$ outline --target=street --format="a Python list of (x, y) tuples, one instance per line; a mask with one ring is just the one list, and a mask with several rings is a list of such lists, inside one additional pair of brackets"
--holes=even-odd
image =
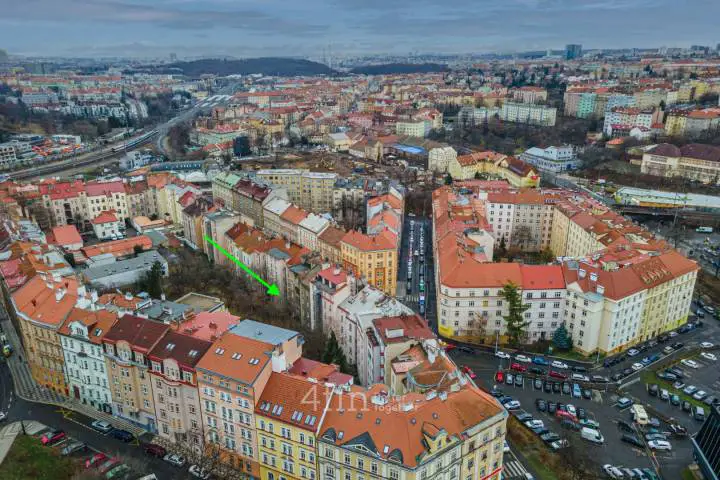
[(435, 318), (436, 317), (434, 280), (431, 245), (432, 238), (430, 219), (406, 216), (401, 241), (401, 249), (398, 270), (398, 296), (410, 307), (428, 320), (429, 325), (436, 331)]
[[(635, 468), (652, 468), (652, 457), (646, 453), (619, 441), (620, 436), (614, 423), (620, 420), (628, 420), (627, 412), (622, 412), (615, 406), (618, 396), (606, 386), (594, 384), (591, 399), (577, 398), (563, 392), (549, 392), (535, 389), (532, 381), (535, 375), (523, 373), (524, 380), (521, 386), (507, 384), (497, 385), (502, 391), (520, 402), (522, 408), (545, 422), (546, 426), (562, 436), (570, 436), (570, 431), (561, 428), (558, 421), (550, 415), (536, 411), (534, 404), (538, 398), (556, 402), (571, 403), (586, 410), (589, 418), (597, 419), (601, 424), (601, 430), (607, 441), (602, 447), (589, 447), (600, 452), (600, 462)], [(705, 320), (703, 326), (684, 334), (680, 334), (666, 342), (648, 348), (634, 357), (623, 356), (623, 360), (609, 368), (603, 367), (602, 362), (591, 369), (587, 374), (609, 377), (615, 373), (628, 369), (643, 358), (657, 353), (662, 355), (662, 349), (676, 342), (684, 343), (684, 347), (671, 355), (678, 356), (706, 341), (720, 345), (720, 322), (711, 318)], [(450, 351), (450, 356), (458, 366), (469, 366), (476, 376), (475, 381), (482, 389), (489, 390), (496, 386), (495, 374), (499, 370), (512, 373), (509, 369), (512, 360), (496, 358), (491, 350), (475, 349), (471, 352), (457, 348)], [(674, 449), (671, 455), (655, 455), (665, 479), (680, 478), (680, 472), (693, 461), (689, 440), (673, 441)], [(642, 369), (621, 379), (621, 389), (639, 397), (644, 388), (638, 381)], [(682, 421), (691, 433), (695, 433), (701, 424), (693, 421)], [(545, 381), (562, 384), (561, 380), (542, 376), (543, 386)]]

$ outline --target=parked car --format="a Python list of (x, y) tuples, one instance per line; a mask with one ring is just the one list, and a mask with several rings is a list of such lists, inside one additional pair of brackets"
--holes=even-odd
[(670, 398), (670, 403), (675, 406), (681, 405), (680, 404), (680, 398), (677, 394), (673, 394)]
[(162, 446), (157, 444), (151, 443), (147, 443), (143, 445), (144, 452), (148, 455), (158, 457), (156, 458), (161, 458), (166, 457), (167, 453), (166, 449)]
[(129, 466), (125, 464), (120, 464), (115, 466), (105, 473), (105, 478), (109, 480), (116, 478), (126, 478), (127, 474), (129, 474), (130, 470), (131, 470)]
[(691, 368), (696, 369), (699, 367), (699, 364), (693, 360), (687, 359), (683, 359), (680, 363), (686, 366)]
[(569, 383), (565, 382), (563, 382), (562, 385), (562, 393), (568, 395), (572, 394), (571, 393), (571, 387)]
[(626, 432), (630, 433), (634, 433), (635, 431), (630, 423), (620, 420), (617, 423), (618, 428)]
[(590, 399), (592, 398), (592, 391), (589, 389), (586, 388), (582, 390), (582, 397), (589, 400)]
[(67, 436), (65, 432), (61, 430), (50, 430), (44, 434), (41, 438), (41, 443), (44, 445), (49, 446), (57, 443), (65, 439)]
[(669, 391), (666, 389), (661, 389), (660, 394), (660, 399), (664, 401), (668, 401), (670, 397)]
[(638, 362), (634, 363), (633, 363), (631, 368), (635, 371), (638, 371), (644, 367), (645, 366), (641, 363)]
[(543, 357), (539, 356), (535, 356), (537, 357), (533, 357), (532, 362), (533, 363), (537, 365), (546, 366), (547, 366), (551, 363), (548, 360)]
[(502, 405), (508, 410), (514, 410), (519, 409), (521, 405), (519, 401), (515, 400), (510, 401)]
[(645, 435), (645, 439), (649, 441), (656, 440), (667, 440), (666, 436), (664, 434), (660, 433), (651, 433)]
[(663, 348), (662, 352), (667, 355), (668, 354), (672, 353), (675, 349), (671, 346), (667, 346)]
[(61, 450), (61, 455), (66, 456), (70, 455), (77, 452), (86, 451), (88, 446), (83, 442), (79, 441), (72, 441)]
[(573, 389), (572, 396), (575, 398), (581, 398), (582, 395), (580, 386), (578, 385), (580, 384), (574, 383), (572, 389)]
[(536, 378), (533, 382), (533, 385), (536, 390), (542, 390), (543, 386), (543, 383), (541, 379), (540, 378)]
[(597, 430), (585, 427), (583, 427), (580, 432), (582, 438), (593, 443), (600, 444), (604, 443), (604, 439), (601, 433)]
[(572, 371), (578, 373), (583, 373), (587, 372), (587, 371), (586, 367), (582, 366), (577, 366), (577, 365), (572, 367)]
[(465, 365), (461, 367), (462, 372), (472, 379), (476, 379), (476, 375), (473, 370), (469, 367)]
[(622, 397), (617, 400), (617, 404), (618, 408), (623, 409), (628, 408), (633, 404), (632, 400), (626, 397)]
[(589, 377), (586, 376), (579, 373), (573, 373), (571, 376), (572, 381), (589, 382)]
[(547, 407), (547, 403), (542, 399), (537, 399), (536, 402), (536, 406), (538, 410), (542, 412), (546, 411)]
[(598, 375), (594, 375), (592, 376), (591, 377), (591, 381), (594, 383), (608, 383), (608, 377)]
[(657, 384), (652, 384), (648, 386), (648, 394), (651, 396), (657, 396), (659, 392), (659, 388)]
[(639, 354), (640, 352), (640, 351), (634, 348), (631, 348), (627, 353), (627, 354), (629, 357), (633, 357)]
[(525, 355), (516, 355), (515, 358), (516, 361), (524, 363), (531, 363), (531, 358)]
[(714, 361), (718, 360), (717, 359), (717, 358), (714, 354), (707, 352), (701, 352), (700, 355), (703, 358), (707, 360)]
[(532, 367), (528, 370), (532, 373), (538, 375), (543, 376), (547, 375), (547, 370), (539, 367)]
[(115, 458), (114, 458), (106, 460), (104, 463), (100, 464), (97, 468), (100, 474), (104, 474), (109, 471), (116, 467), (116, 466), (120, 464), (119, 460)]
[(494, 355), (498, 358), (505, 359), (510, 359), (511, 357), (510, 355), (506, 353), (501, 351), (497, 351)]
[(648, 446), (652, 449), (654, 450), (658, 450), (671, 451), (672, 449), (671, 445), (668, 441), (662, 440), (653, 440), (648, 442)]
[(543, 391), (547, 393), (551, 393), (552, 391), (552, 382), (546, 381), (545, 380), (543, 387)]
[(135, 439), (134, 435), (126, 430), (114, 428), (110, 434), (113, 438), (120, 440), (126, 443), (128, 443)]
[(182, 456), (175, 454), (173, 454), (169, 453), (169, 454), (164, 455), (163, 460), (175, 466), (180, 468), (184, 466), (186, 462), (185, 458)]
[(691, 395), (695, 393), (698, 389), (696, 386), (692, 385), (688, 385), (683, 389), (683, 393), (684, 393), (687, 395)]
[(554, 378), (563, 379), (563, 380), (567, 378), (567, 375), (561, 372), (555, 371), (556, 370), (552, 370), (549, 372), (549, 376)]
[(682, 410), (686, 412), (691, 412), (692, 408), (691, 404), (687, 401), (683, 401), (681, 407)]
[(628, 443), (632, 445), (640, 448), (644, 448), (645, 447), (643, 443), (637, 436), (632, 434), (626, 433), (621, 436), (621, 441)]
[(91, 427), (96, 430), (103, 433), (107, 433), (111, 431), (113, 427), (109, 422), (100, 420), (96, 420), (91, 423)]
[(606, 464), (601, 467), (607, 476), (613, 479), (623, 479), (625, 478), (623, 473), (616, 467), (609, 464)]
[(104, 453), (100, 452), (95, 454), (88, 459), (86, 460), (85, 465), (86, 468), (92, 468), (98, 465), (99, 465), (108, 459), (107, 455)]
[(526, 366), (519, 363), (513, 362), (515, 363), (511, 363), (510, 368), (512, 370), (520, 372), (525, 372), (527, 371), (527, 367)]
[(663, 371), (659, 371), (655, 373), (657, 377), (668, 381), (673, 381), (677, 380), (678, 377), (674, 374), (667, 372)]
[(714, 344), (710, 342), (701, 342), (700, 345), (701, 347), (706, 349), (715, 347), (714, 346)]
[(556, 360), (554, 360), (551, 362), (551, 366), (555, 368), (562, 369), (567, 369), (569, 368), (567, 364), (563, 362)]
[(708, 396), (707, 392), (703, 391), (704, 390), (699, 390), (692, 395), (694, 399), (699, 400), (701, 400), (700, 401), (704, 399)]
[(523, 375), (519, 374), (515, 376), (515, 380), (514, 382), (515, 386), (522, 387), (523, 387), (524, 381)]
[(561, 386), (559, 382), (553, 382), (552, 387), (553, 394), (554, 393), (560, 393), (561, 391)]

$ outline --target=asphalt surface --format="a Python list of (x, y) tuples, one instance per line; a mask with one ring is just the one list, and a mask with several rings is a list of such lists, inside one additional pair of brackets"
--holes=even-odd
[[(403, 229), (399, 264), (398, 269), (398, 296), (403, 299), (404, 303), (427, 319), (432, 328), (436, 331), (436, 322), (435, 293), (431, 244), (432, 239), (431, 232), (431, 222), (428, 218), (406, 216)], [(421, 236), (422, 236), (424, 249), (420, 247)], [(419, 304), (423, 298), (423, 309)], [(410, 258), (412, 263), (408, 272)], [(422, 281), (423, 292), (420, 287)], [(418, 255), (413, 254), (417, 251)]]
[[(606, 463), (631, 468), (653, 468), (654, 464), (658, 466), (664, 479), (679, 479), (682, 471), (692, 460), (692, 452), (689, 440), (671, 439), (673, 452), (659, 452), (654, 455), (647, 449), (638, 449), (620, 441), (622, 432), (617, 428), (617, 420), (629, 421), (629, 412), (618, 410), (616, 403), (618, 396), (605, 386), (596, 383), (591, 399), (574, 398), (570, 395), (535, 390), (532, 383), (533, 374), (524, 374), (523, 386), (507, 385), (498, 386), (504, 393), (520, 401), (522, 408), (543, 421), (546, 427), (569, 440), (583, 442), (577, 433), (563, 429), (555, 418), (536, 409), (535, 401), (539, 398), (556, 402), (570, 403), (587, 411), (589, 417), (600, 421), (600, 429), (606, 440), (602, 447), (587, 443), (590, 453), (597, 452), (599, 465)], [(630, 366), (645, 357), (662, 351), (664, 347), (676, 342), (682, 342), (685, 346), (674, 355), (681, 359), (683, 353), (701, 342), (708, 341), (720, 346), (720, 320), (706, 319), (701, 327), (685, 334), (680, 334), (669, 341), (650, 348), (634, 357), (629, 357), (611, 368), (604, 368), (601, 363), (589, 371), (587, 375), (609, 376)], [(458, 365), (470, 367), (476, 376), (475, 381), (481, 388), (488, 390), (496, 386), (495, 375), (499, 368), (507, 372), (512, 360), (496, 358), (491, 351), (476, 350), (471, 353), (454, 348), (449, 354)], [(712, 367), (690, 373), (699, 377), (690, 382), (713, 394), (720, 394), (720, 385)], [(622, 380), (623, 391), (643, 400), (648, 398), (643, 384), (638, 381), (640, 373), (636, 372)], [(668, 411), (658, 410), (670, 417), (675, 418), (692, 433), (696, 432), (701, 424), (680, 413), (678, 408), (667, 405)], [(542, 377), (551, 381), (563, 382), (557, 379)], [(565, 361), (572, 366), (573, 362)], [(654, 368), (652, 364), (646, 368)], [(572, 372), (560, 370), (568, 374)]]

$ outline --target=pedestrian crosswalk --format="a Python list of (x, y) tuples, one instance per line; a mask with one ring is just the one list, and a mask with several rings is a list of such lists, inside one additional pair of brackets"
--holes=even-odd
[(521, 479), (526, 480), (526, 470), (520, 462), (516, 460), (512, 460), (504, 463), (504, 469), (503, 480), (512, 480)]

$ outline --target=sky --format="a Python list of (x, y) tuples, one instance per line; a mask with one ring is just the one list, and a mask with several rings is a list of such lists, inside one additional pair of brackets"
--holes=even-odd
[(336, 57), (367, 54), (449, 53), (455, 54), (557, 49), (568, 43), (580, 43), (586, 48), (603, 48), (716, 45), (720, 40), (717, 24), (720, 14), (720, 0), (287, 0), (0, 0), (0, 47), (11, 54), (57, 56), (97, 57), (101, 56), (160, 57), (175, 53), (181, 58), (216, 55), (243, 57), (272, 56), (307, 56), (320, 58), (327, 49)]

